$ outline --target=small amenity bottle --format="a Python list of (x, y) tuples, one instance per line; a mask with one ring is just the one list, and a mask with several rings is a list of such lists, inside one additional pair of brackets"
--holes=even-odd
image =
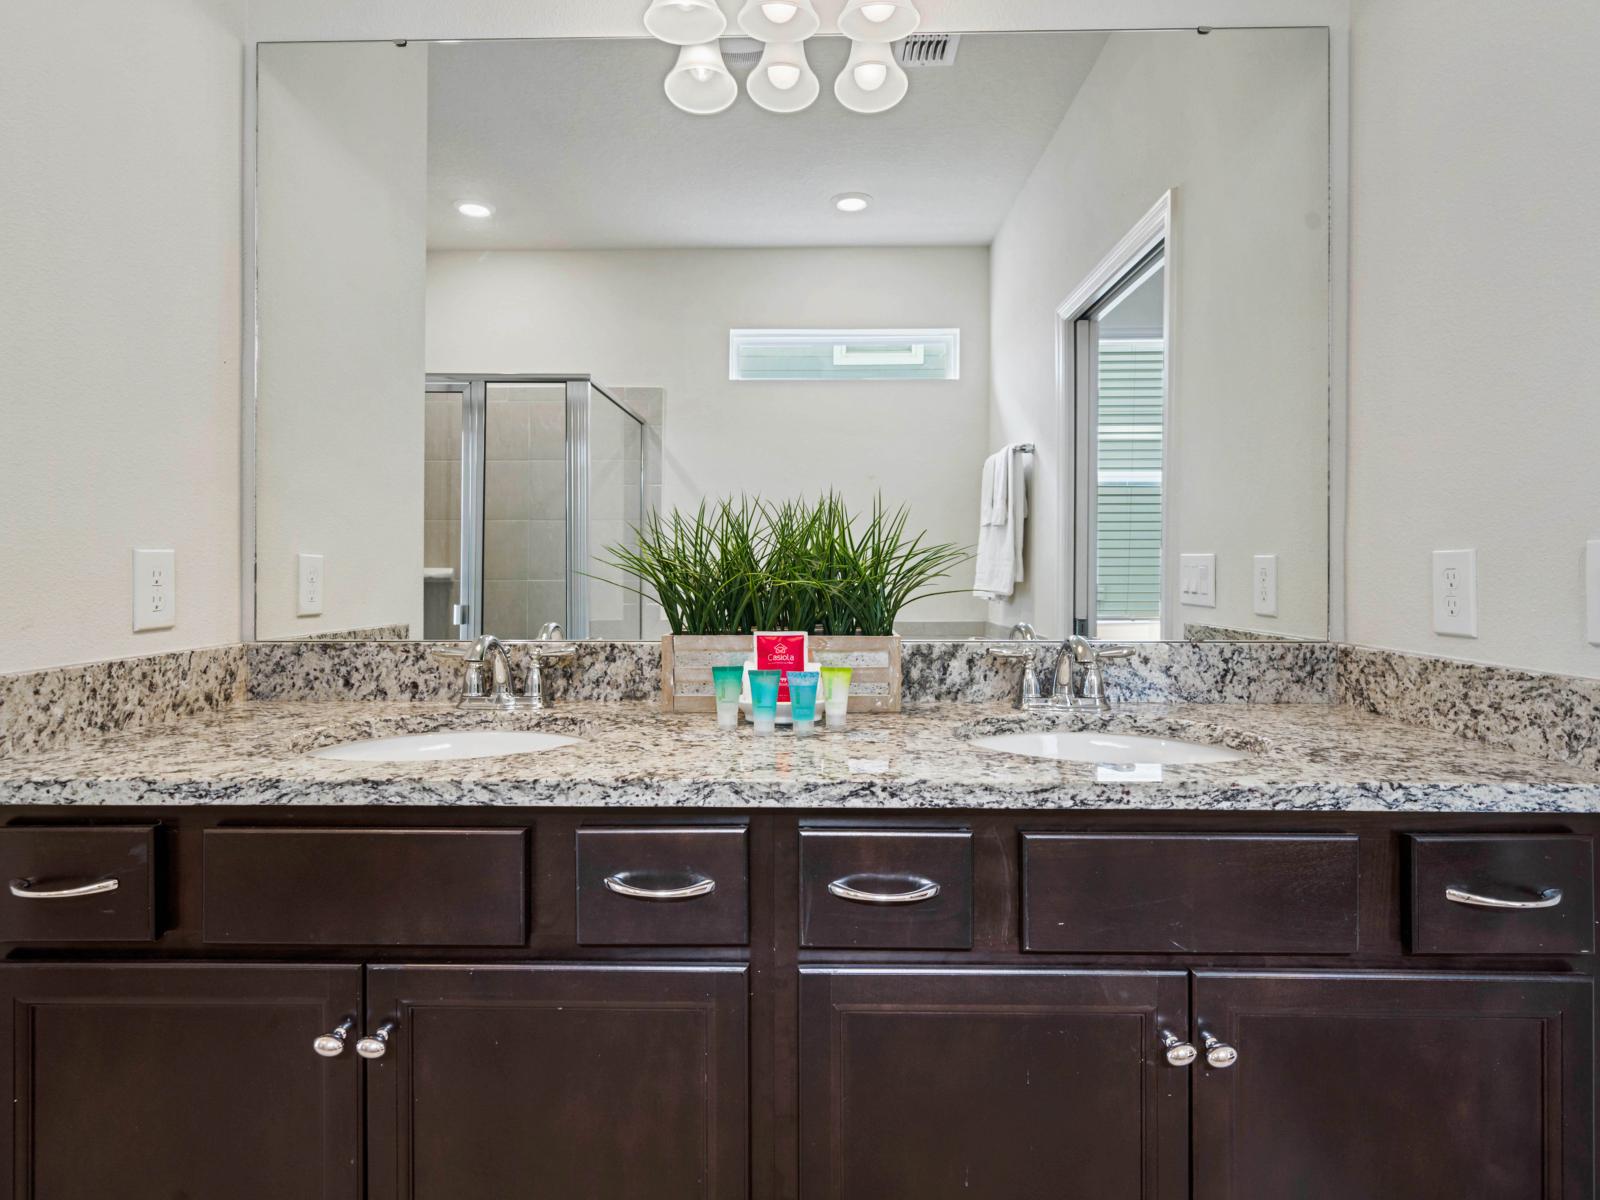
[(850, 667), (823, 667), (820, 671), (826, 720), (828, 728), (845, 728), (847, 721), (847, 708), (849, 696), (849, 688), (852, 671)]
[(752, 703), (752, 722), (755, 734), (769, 735), (775, 732), (779, 684), (782, 672), (775, 670), (750, 670), (749, 675)]
[(717, 720), (718, 728), (737, 729), (739, 717), (739, 703), (742, 689), (743, 675), (743, 665), (719, 665), (712, 668), (714, 684)]
[(794, 731), (797, 736), (810, 735), (814, 731), (819, 675), (817, 671), (791, 671), (787, 674)]

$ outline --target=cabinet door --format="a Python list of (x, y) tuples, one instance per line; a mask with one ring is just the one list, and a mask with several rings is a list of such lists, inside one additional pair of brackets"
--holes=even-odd
[(1179, 1200), (1187, 1195), (1188, 1069), (1167, 1064), (1161, 1032), (1187, 1033), (1187, 978), (1181, 973), (1131, 972), (815, 969), (802, 972), (800, 1057), (801, 1195), (807, 1200), (1133, 1200)]
[(395, 1023), (385, 1054), (368, 1065), (369, 1195), (376, 1200), (459, 1200), (463, 1197), (596, 1198), (607, 1200), (734, 1200), (748, 1195), (747, 977), (744, 967), (491, 966), (368, 967), (368, 1029)]
[(1268, 974), (1200, 972), (1193, 991), (1197, 1033), (1210, 1033), (1238, 1051), (1235, 1064), (1223, 1070), (1196, 1064), (1194, 1150), (1196, 1200), (1446, 1197), (1461, 1200), (1592, 1200), (1593, 997), (1589, 979), (1572, 977)]
[(351, 1048), (335, 1059), (318, 1056), (312, 1041), (360, 1013), (360, 967), (178, 965), (0, 965), (0, 1010), (12, 1026), (0, 1043), (14, 1100), (10, 1139), (4, 1139), (14, 1197), (43, 1200), (115, 1197), (119, 1200), (286, 1200), (357, 1200), (361, 1195), (360, 1061)]

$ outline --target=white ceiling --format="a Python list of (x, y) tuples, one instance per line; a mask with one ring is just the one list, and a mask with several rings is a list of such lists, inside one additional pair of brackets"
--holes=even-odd
[[(819, 37), (807, 43), (809, 59), (823, 82), (823, 95), (808, 111), (790, 115), (767, 114), (742, 94), (731, 110), (706, 118), (680, 113), (664, 97), (661, 84), (677, 50), (647, 39), (530, 40), (430, 46), (429, 245), (438, 249), (703, 247), (988, 244), (1092, 66), (1106, 35), (1093, 32), (965, 35), (954, 66), (910, 70), (911, 90), (898, 109), (872, 117), (851, 113), (835, 101), (830, 87), (849, 50), (843, 38)], [(839, 215), (829, 199), (845, 191), (868, 191), (875, 201), (865, 215)], [(458, 199), (483, 199), (497, 208), (489, 221), (473, 221), (454, 212)]]

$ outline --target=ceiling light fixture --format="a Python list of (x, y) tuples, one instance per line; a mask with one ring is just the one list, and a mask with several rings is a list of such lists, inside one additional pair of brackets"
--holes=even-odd
[(853, 42), (847, 65), (835, 81), (835, 94), (840, 103), (853, 111), (866, 114), (880, 113), (892, 108), (904, 98), (908, 89), (908, 80), (904, 71), (895, 60), (892, 49), (887, 43)]
[(832, 198), (832, 202), (836, 209), (843, 213), (858, 213), (864, 211), (869, 205), (872, 199), (868, 194), (860, 192), (850, 192), (837, 195)]
[(738, 24), (746, 34), (763, 42), (774, 43), (794, 43), (803, 41), (816, 33), (820, 27), (820, 19), (813, 6), (812, 0), (746, 0), (738, 15)]
[(817, 99), (821, 89), (820, 81), (807, 62), (803, 43), (767, 43), (759, 62), (747, 78), (746, 87), (752, 101), (764, 109), (777, 113), (793, 113), (807, 108)]
[(721, 36), (727, 27), (727, 18), (716, 0), (652, 0), (644, 17), (645, 27), (651, 35), (664, 42), (681, 46), (705, 44)]
[(676, 64), (665, 80), (664, 87), (668, 99), (678, 108), (696, 115), (709, 115), (722, 112), (733, 104), (738, 94), (738, 84), (724, 63), (719, 45), (713, 41), (704, 44), (682, 46)]
[(838, 20), (839, 31), (857, 41), (888, 43), (902, 39), (915, 31), (920, 24), (920, 14), (911, 0), (848, 0)]
[(462, 201), (457, 203), (456, 208), (459, 213), (464, 216), (477, 219), (485, 219), (493, 215), (495, 210), (491, 205), (476, 201)]

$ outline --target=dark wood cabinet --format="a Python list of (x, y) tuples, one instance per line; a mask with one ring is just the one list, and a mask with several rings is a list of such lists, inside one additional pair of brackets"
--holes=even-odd
[(1, 1068), (11, 1085), (13, 1119), (3, 1145), (13, 1196), (30, 1200), (172, 1200), (177, 1197), (211, 1200), (361, 1200), (360, 1060), (350, 1051), (334, 1059), (317, 1056), (312, 1041), (360, 1012), (361, 969), (353, 966), (235, 966), (169, 963), (165, 964), (0, 965), (0, 1007), (11, 1027), (0, 1041)]
[(881, 1200), (887, 1196), (929, 1200), (1059, 1200), (1064, 1195), (1131, 1200), (1178, 1200), (1187, 1195), (1188, 1070), (1166, 1062), (1161, 1032), (1187, 1030), (1187, 979), (1178, 972), (804, 970), (800, 988), (800, 1065), (801, 1197), (805, 1200)]
[(1237, 1050), (1237, 1062), (1225, 1069), (1195, 1066), (1194, 1200), (1449, 1198), (1453, 1200), (1593, 1200), (1593, 999), (1590, 979), (1567, 976), (1228, 973), (1197, 972), (1193, 992), (1196, 1026)]
[(368, 972), (368, 1029), (394, 1023), (389, 1049), (369, 1066), (369, 1196), (374, 1200), (458, 1200), (462, 1197), (594, 1197), (609, 1200), (741, 1200), (748, 1195), (747, 971), (741, 967), (533, 966), (374, 966)]
[[(91, 821), (0, 809), (0, 850), (23, 891), (115, 877), (119, 886), (84, 896), (14, 896), (0, 966), (0, 1065), (11, 1085), (13, 1122), (0, 1145), (14, 1200), (513, 1200), (1595, 1200), (1594, 840), (1600, 817), (1389, 814), (872, 813), (552, 811), (505, 807), (446, 810), (103, 810)], [(1540, 908), (1461, 903), (1458, 891)]]

